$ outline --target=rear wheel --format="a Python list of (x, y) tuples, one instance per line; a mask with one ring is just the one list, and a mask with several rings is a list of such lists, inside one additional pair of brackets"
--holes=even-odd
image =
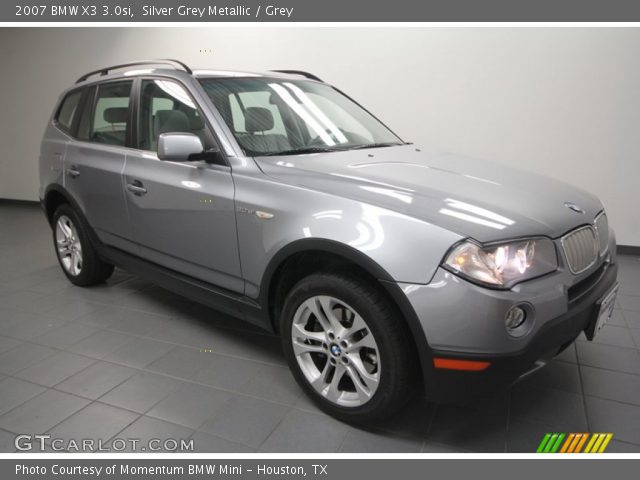
[(413, 347), (403, 320), (376, 286), (344, 274), (315, 274), (302, 280), (292, 288), (285, 301), (281, 319), (281, 331), (286, 357), (296, 379), (302, 387), (324, 411), (343, 420), (355, 422), (367, 422), (385, 418), (398, 411), (411, 397), (415, 369)]
[(63, 204), (56, 209), (53, 218), (53, 239), (57, 257), (64, 273), (73, 284), (80, 286), (88, 286), (104, 282), (113, 274), (114, 266), (103, 261), (98, 255), (92, 244), (86, 228), (73, 208), (67, 204)]

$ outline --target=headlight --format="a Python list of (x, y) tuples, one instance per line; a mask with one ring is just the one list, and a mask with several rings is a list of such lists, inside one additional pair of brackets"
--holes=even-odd
[(444, 263), (446, 267), (456, 273), (473, 281), (499, 288), (509, 288), (517, 283), (549, 273), (556, 270), (558, 266), (555, 246), (551, 240), (544, 238), (537, 238), (484, 246), (479, 245), (471, 241), (464, 241), (453, 247), (447, 255)]

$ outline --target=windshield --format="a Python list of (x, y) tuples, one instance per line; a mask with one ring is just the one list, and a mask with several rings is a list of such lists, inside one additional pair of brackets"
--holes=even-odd
[(200, 79), (201, 84), (246, 154), (251, 156), (272, 155), (281, 155), (378, 147), (403, 144), (401, 140), (368, 112), (347, 97), (328, 85), (304, 80), (289, 80), (261, 77), (243, 78), (210, 78)]

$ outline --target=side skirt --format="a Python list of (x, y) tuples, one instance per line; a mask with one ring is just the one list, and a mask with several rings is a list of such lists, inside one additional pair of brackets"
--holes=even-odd
[(271, 322), (258, 302), (246, 296), (220, 288), (216, 286), (171, 270), (117, 249), (102, 244), (97, 246), (100, 256), (109, 262), (121, 268), (136, 274), (162, 287), (195, 301), (237, 318), (248, 322), (266, 330), (272, 332)]

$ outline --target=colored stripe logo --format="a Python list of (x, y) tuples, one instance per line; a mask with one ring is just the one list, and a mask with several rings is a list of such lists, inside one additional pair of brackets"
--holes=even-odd
[(603, 453), (606, 449), (613, 436), (613, 433), (568, 433), (546, 433), (543, 438), (538, 447), (535, 453)]

